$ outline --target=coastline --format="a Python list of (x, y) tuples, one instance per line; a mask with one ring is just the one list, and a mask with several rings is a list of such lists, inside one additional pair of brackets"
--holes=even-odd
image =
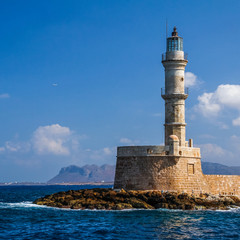
[(113, 182), (103, 182), (105, 183), (99, 182), (87, 182), (65, 183), (54, 183), (56, 184), (50, 183), (26, 183), (22, 182), (24, 183), (0, 183), (0, 186), (79, 186), (85, 185), (94, 186), (104, 186), (113, 185)]

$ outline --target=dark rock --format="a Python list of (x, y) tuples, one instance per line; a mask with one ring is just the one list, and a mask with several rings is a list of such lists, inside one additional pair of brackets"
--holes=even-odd
[(189, 210), (198, 209), (226, 209), (233, 206), (240, 206), (240, 199), (235, 196), (224, 197), (220, 197), (207, 194), (201, 194), (201, 196), (195, 196), (182, 193), (180, 194), (167, 192), (163, 193), (160, 191), (129, 191), (121, 190), (119, 193), (111, 189), (105, 189), (97, 188), (95, 189), (72, 190), (65, 192), (60, 192), (40, 198), (34, 201), (35, 204), (61, 208), (82, 209), (102, 209), (111, 210), (134, 209), (156, 209), (160, 208)]

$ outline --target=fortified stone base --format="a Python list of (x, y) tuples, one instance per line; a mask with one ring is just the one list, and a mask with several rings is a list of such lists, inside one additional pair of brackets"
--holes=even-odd
[(116, 189), (137, 190), (159, 190), (173, 192), (185, 192), (189, 194), (194, 194), (209, 193), (219, 195), (235, 195), (240, 196), (239, 188), (240, 176), (218, 175), (205, 175), (202, 173), (201, 162), (200, 149), (191, 147), (179, 147), (178, 155), (170, 155), (172, 152), (169, 146), (129, 146), (127, 147), (118, 147), (117, 152), (117, 161), (114, 188)]
[(130, 190), (153, 190), (174, 191), (192, 193), (193, 188), (196, 193), (204, 192), (207, 190), (205, 185), (203, 185), (204, 179), (201, 168), (200, 153), (200, 149), (198, 148), (180, 147), (179, 156), (173, 155), (169, 155), (169, 146), (131, 146), (129, 147), (118, 147), (117, 154), (117, 161), (114, 188), (118, 189), (122, 188)]

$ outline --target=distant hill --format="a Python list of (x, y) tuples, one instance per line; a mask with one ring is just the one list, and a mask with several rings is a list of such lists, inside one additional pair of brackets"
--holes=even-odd
[[(73, 165), (66, 167), (62, 168), (57, 176), (56, 176), (48, 181), (48, 183), (52, 184), (57, 183), (72, 183), (99, 182), (112, 182), (114, 181), (115, 167), (114, 165), (108, 165), (107, 164), (100, 166), (100, 167), (96, 165), (86, 165), (82, 167), (80, 167)], [(204, 174), (212, 174), (235, 175), (240, 175), (240, 167), (231, 167), (224, 165), (216, 163), (206, 162), (202, 162), (202, 169)]]
[(216, 163), (206, 162), (202, 162), (202, 169), (204, 174), (211, 174), (228, 175), (240, 175), (240, 166), (228, 166)]
[(89, 182), (114, 182), (115, 166), (106, 164), (101, 166), (100, 167), (96, 165), (86, 165), (82, 167), (80, 167), (72, 165), (61, 169), (58, 175), (48, 181), (48, 183), (67, 183), (82, 182), (80, 183)]

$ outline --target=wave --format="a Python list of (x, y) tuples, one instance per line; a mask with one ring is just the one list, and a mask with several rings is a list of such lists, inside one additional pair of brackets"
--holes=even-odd
[(93, 209), (83, 209), (85, 210), (80, 209), (60, 208), (53, 207), (42, 205), (33, 204), (32, 202), (28, 201), (24, 201), (22, 202), (10, 203), (4, 202), (0, 202), (0, 209), (13, 208), (46, 208), (64, 211), (86, 211), (113, 212), (121, 212), (140, 211), (156, 211), (167, 212), (165, 211), (174, 212), (191, 212), (196, 211), (194, 212), (205, 211), (225, 212), (235, 212), (239, 213), (240, 211), (240, 207), (233, 207), (226, 210), (210, 210), (212, 209), (204, 210), (191, 210), (171, 209), (162, 209), (164, 208), (156, 209), (129, 209), (117, 210)]
[(32, 202), (28, 201), (22, 201), (24, 202), (10, 203), (4, 202), (0, 202), (0, 209), (7, 208), (47, 208), (47, 206), (33, 204)]
[[(5, 209), (10, 208), (14, 209), (15, 207), (15, 209), (20, 208), (43, 208), (47, 209), (45, 208), (51, 209), (67, 211), (74, 211), (78, 210), (78, 211), (82, 209), (76, 209), (64, 208), (50, 207), (52, 206), (40, 205), (35, 204), (32, 202), (28, 201), (24, 201), (22, 202), (10, 203), (4, 202), (0, 202), (0, 209)], [(90, 208), (89, 210), (91, 211)]]
[(229, 207), (229, 209), (225, 210), (215, 210), (218, 212), (240, 212), (240, 207)]
[(217, 210), (207, 209), (191, 210), (173, 209), (167, 209), (163, 208), (155, 209), (129, 209), (115, 210), (97, 209), (67, 209), (55, 208), (57, 209), (64, 210), (81, 211), (87, 211), (110, 212), (123, 212), (140, 211), (151, 211), (168, 212), (204, 212), (208, 211), (219, 212), (236, 212), (240, 213), (240, 207), (235, 207), (225, 210)]

